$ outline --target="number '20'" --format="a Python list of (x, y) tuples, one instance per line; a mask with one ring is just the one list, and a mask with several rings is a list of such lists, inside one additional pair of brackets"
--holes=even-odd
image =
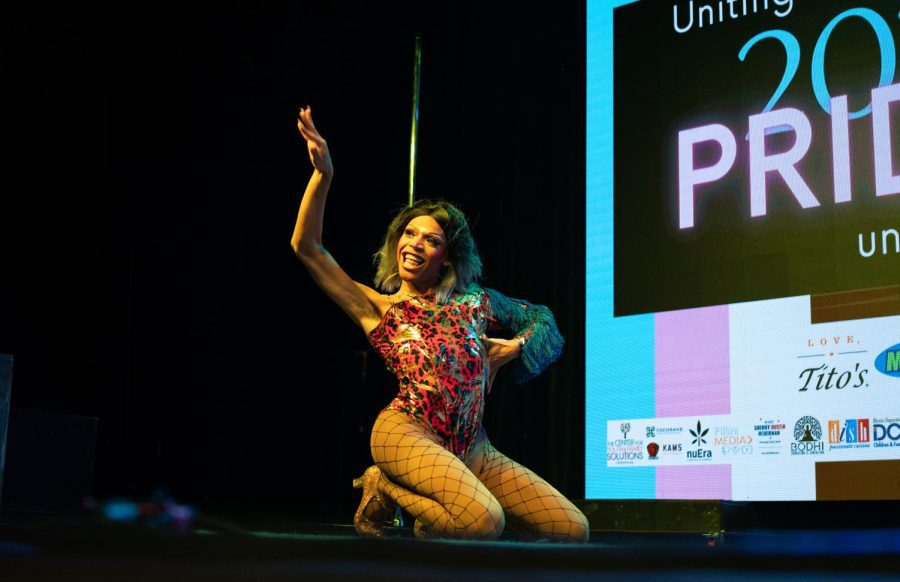
[[(812, 85), (816, 99), (823, 110), (830, 115), (830, 97), (825, 78), (825, 52), (831, 34), (839, 23), (848, 18), (855, 16), (863, 19), (874, 29), (880, 49), (881, 63), (879, 86), (885, 86), (894, 82), (896, 54), (892, 33), (886, 21), (875, 11), (865, 8), (853, 8), (838, 14), (822, 31), (814, 48), (811, 66)], [(779, 85), (762, 112), (770, 112), (784, 93), (798, 70), (800, 58), (800, 46), (795, 36), (789, 32), (775, 29), (762, 32), (752, 38), (741, 48), (738, 57), (743, 62), (751, 48), (762, 40), (770, 38), (777, 40), (784, 46), (787, 58), (784, 73)], [(853, 120), (871, 113), (871, 102), (866, 107), (854, 112), (850, 112), (849, 118)]]

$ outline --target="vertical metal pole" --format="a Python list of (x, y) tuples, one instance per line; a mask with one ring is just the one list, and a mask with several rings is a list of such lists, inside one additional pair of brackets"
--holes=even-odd
[[(417, 145), (421, 76), (421, 35), (417, 35), (415, 43), (413, 82), (412, 117), (410, 143), (408, 205), (412, 205), (415, 201)], [(398, 504), (395, 509), (392, 525), (396, 527), (404, 526), (403, 510)]]
[(417, 138), (418, 132), (419, 105), (421, 78), (421, 35), (417, 35), (415, 45), (414, 71), (413, 88), (412, 117), (410, 144), (409, 177), (409, 191), (408, 204), (411, 205), (415, 202)]

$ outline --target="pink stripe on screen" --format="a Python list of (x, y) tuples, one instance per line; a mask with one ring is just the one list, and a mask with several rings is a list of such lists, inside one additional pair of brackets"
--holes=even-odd
[(730, 414), (729, 326), (727, 305), (711, 307), (660, 313), (655, 314), (655, 413), (656, 417)]
[[(655, 408), (657, 418), (730, 414), (730, 366), (728, 306), (710, 307), (655, 314), (655, 355), (656, 377)], [(656, 468), (656, 495), (658, 499), (731, 499), (731, 465), (687, 465)]]
[(731, 465), (691, 465), (689, 466), (678, 466), (656, 467), (656, 499), (695, 499), (732, 500)]

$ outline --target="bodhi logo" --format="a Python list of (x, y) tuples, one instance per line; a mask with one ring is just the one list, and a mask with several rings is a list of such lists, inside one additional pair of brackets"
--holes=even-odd
[(793, 433), (795, 442), (791, 443), (791, 455), (799, 455), (824, 454), (824, 442), (822, 442), (822, 430), (821, 425), (817, 419), (811, 416), (802, 416), (795, 424)]

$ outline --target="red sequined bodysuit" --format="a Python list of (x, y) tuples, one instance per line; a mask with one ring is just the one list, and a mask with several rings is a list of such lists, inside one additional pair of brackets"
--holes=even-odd
[(385, 361), (388, 369), (399, 380), (399, 393), (387, 407), (408, 414), (432, 430), (448, 450), (465, 460), (476, 440), (481, 426), (487, 377), (486, 354), (481, 336), (495, 325), (489, 296), (480, 287), (468, 293), (455, 295), (443, 305), (435, 303), (433, 295), (417, 297), (391, 305), (382, 320), (369, 334), (369, 340)]

